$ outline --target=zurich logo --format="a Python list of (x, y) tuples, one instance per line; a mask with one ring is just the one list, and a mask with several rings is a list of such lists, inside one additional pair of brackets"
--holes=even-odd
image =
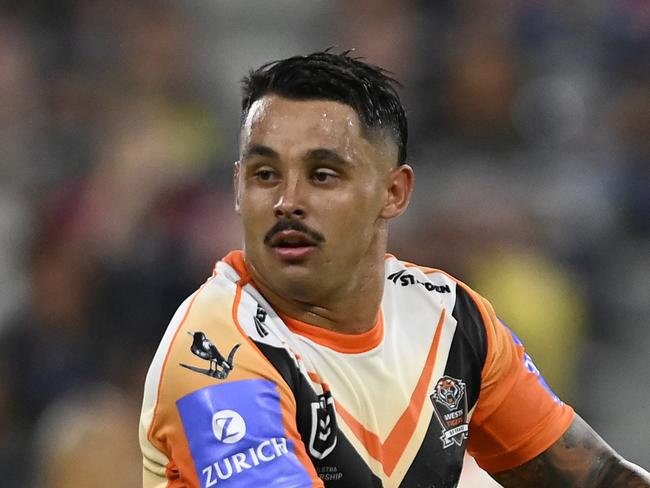
[(236, 412), (232, 410), (220, 410), (213, 415), (212, 420), (212, 428), (216, 439), (226, 444), (233, 444), (241, 440), (246, 435), (246, 425), (243, 418)]

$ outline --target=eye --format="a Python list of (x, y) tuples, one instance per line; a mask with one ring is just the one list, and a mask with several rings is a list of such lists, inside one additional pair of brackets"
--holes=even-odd
[(275, 178), (276, 174), (273, 170), (265, 168), (264, 168), (257, 170), (255, 173), (255, 177), (261, 181), (267, 182), (271, 181)]
[(322, 183), (327, 182), (337, 177), (337, 175), (334, 171), (325, 169), (320, 169), (315, 171), (312, 175), (313, 180), (317, 182)]

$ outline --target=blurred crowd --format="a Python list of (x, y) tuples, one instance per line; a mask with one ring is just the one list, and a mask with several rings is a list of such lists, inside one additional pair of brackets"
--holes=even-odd
[(139, 487), (140, 465), (137, 443), (137, 421), (146, 367), (176, 306), (210, 275), (213, 264), (229, 250), (241, 247), (241, 234), (232, 196), (232, 162), (236, 160), (239, 117), (239, 78), (265, 61), (327, 48), (355, 48), (355, 54), (394, 72), (410, 119), (409, 159), (416, 172), (416, 191), (409, 212), (392, 226), (390, 251), (407, 260), (447, 270), (467, 282), (492, 301), (501, 318), (521, 336), (550, 385), (628, 459), (650, 467), (650, 2), (643, 0), (493, 0), (273, 0), (166, 0), (3, 1), (0, 14), (0, 463), (6, 487)]

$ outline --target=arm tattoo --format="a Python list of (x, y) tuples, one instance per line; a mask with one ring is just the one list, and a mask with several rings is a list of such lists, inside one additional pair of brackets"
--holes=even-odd
[(583, 421), (577, 414), (572, 424), (565, 434), (547, 450), (530, 461), (514, 469), (497, 473), (491, 473), (492, 477), (507, 488), (531, 487), (558, 488), (568, 487), (587, 488), (650, 488), (650, 474), (637, 466), (624, 460)]

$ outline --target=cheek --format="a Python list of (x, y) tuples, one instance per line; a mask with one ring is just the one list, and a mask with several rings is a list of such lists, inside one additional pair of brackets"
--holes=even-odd
[(268, 205), (254, 198), (250, 194), (240, 200), (240, 204), (239, 211), (245, 233), (250, 236), (265, 231), (265, 228), (269, 226), (268, 220), (272, 214), (269, 210)]
[(352, 205), (353, 212), (361, 218), (364, 218), (370, 222), (374, 222), (378, 216), (383, 205), (383, 194), (380, 188), (376, 182), (368, 182), (368, 183), (358, 189), (358, 190), (352, 198)]
[(338, 192), (333, 196), (329, 197), (335, 201), (340, 201), (342, 205), (346, 205), (355, 209), (365, 209), (378, 208), (382, 195), (382, 191), (381, 183), (375, 175), (366, 173), (364, 177), (357, 176), (350, 181)]
[(263, 215), (270, 213), (273, 206), (270, 195), (267, 191), (263, 191), (258, 188), (248, 188), (240, 193), (240, 210), (243, 216), (247, 216), (247, 218), (258, 218)]
[(323, 201), (319, 209), (329, 215), (328, 221), (339, 233), (349, 237), (351, 232), (357, 236), (365, 235), (372, 232), (382, 207), (381, 194), (377, 189), (369, 186), (354, 192), (342, 192)]

